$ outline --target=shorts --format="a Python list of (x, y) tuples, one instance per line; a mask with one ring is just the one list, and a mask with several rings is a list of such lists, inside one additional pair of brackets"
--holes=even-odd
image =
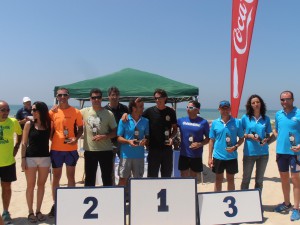
[(50, 152), (50, 156), (53, 169), (54, 168), (61, 168), (63, 165), (64, 162), (67, 166), (71, 166), (75, 167), (79, 158), (79, 156), (77, 150), (71, 151), (61, 151), (51, 150)]
[(12, 182), (17, 180), (16, 173), (16, 165), (15, 163), (13, 164), (8, 166), (0, 167), (0, 178), (1, 182)]
[[(296, 173), (300, 172), (300, 169), (298, 163), (300, 162), (297, 159), (297, 155), (281, 154), (276, 154), (276, 160), (279, 172), (289, 172), (289, 170), (290, 168), (292, 173)], [(298, 169), (297, 166), (297, 164), (298, 165)]]
[(51, 163), (50, 157), (26, 157), (26, 163), (27, 167), (50, 167)]
[(203, 166), (202, 157), (200, 158), (192, 158), (185, 156), (180, 155), (178, 163), (178, 169), (182, 171), (182, 170), (186, 170), (190, 169), (195, 172), (202, 172), (203, 170)]
[(139, 178), (143, 177), (144, 171), (144, 158), (139, 158), (135, 159), (131, 158), (121, 158), (120, 161), (118, 171), (119, 176), (122, 178), (129, 178), (131, 175), (135, 178)]
[(238, 163), (237, 159), (227, 160), (222, 160), (214, 158), (213, 159), (213, 166), (212, 171), (217, 174), (219, 174), (224, 173), (225, 169), (228, 174), (234, 174), (238, 173)]

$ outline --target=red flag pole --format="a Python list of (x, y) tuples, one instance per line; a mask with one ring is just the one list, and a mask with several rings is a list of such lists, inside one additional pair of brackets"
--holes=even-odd
[(230, 90), (231, 94), (231, 113), (233, 117), (237, 117), (239, 109), (240, 101), (242, 94), (246, 72), (248, 59), (251, 43), (256, 13), (258, 2), (258, 0), (233, 0), (232, 9), (232, 16), (231, 39), (231, 86)]

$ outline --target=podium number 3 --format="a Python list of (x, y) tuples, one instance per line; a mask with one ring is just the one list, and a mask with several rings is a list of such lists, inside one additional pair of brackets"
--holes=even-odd
[(236, 201), (234, 197), (230, 196), (226, 196), (228, 197), (225, 197), (223, 201), (224, 203), (228, 203), (228, 207), (233, 210), (230, 211), (232, 212), (227, 211), (223, 213), (228, 217), (233, 217), (237, 215), (238, 211), (237, 207), (235, 205)]
[(89, 204), (89, 202), (92, 202), (92, 204), (90, 208), (86, 211), (83, 217), (83, 219), (98, 219), (98, 213), (93, 213), (93, 211), (97, 208), (98, 204), (98, 200), (94, 197), (89, 197), (85, 198), (83, 203), (85, 204)]
[(160, 205), (158, 207), (158, 212), (167, 212), (169, 211), (169, 207), (166, 202), (167, 202), (166, 197), (166, 189), (161, 189), (159, 193), (158, 191), (157, 198), (158, 199), (160, 199)]

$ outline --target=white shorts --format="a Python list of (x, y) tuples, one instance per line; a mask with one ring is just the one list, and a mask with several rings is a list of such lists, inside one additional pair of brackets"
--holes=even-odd
[(144, 158), (133, 159), (131, 158), (121, 158), (119, 164), (118, 173), (119, 177), (123, 178), (127, 178), (131, 177), (131, 173), (133, 178), (139, 178), (143, 177), (144, 171)]
[(51, 163), (50, 157), (26, 157), (26, 161), (27, 167), (50, 167)]

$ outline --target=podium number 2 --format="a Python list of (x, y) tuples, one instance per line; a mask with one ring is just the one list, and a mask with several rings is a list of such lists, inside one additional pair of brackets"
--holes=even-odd
[(224, 212), (224, 214), (228, 217), (233, 217), (237, 215), (238, 211), (237, 207), (235, 205), (236, 201), (234, 197), (230, 196), (226, 196), (228, 197), (225, 197), (223, 201), (224, 203), (228, 203), (228, 206), (231, 210), (232, 208), (231, 213), (228, 211)]
[(85, 204), (89, 204), (89, 202), (92, 202), (92, 204), (90, 208), (86, 211), (83, 217), (83, 219), (98, 219), (98, 213), (93, 213), (93, 212), (96, 208), (98, 205), (98, 200), (94, 197), (89, 197), (85, 198), (83, 203)]
[(158, 212), (167, 212), (169, 211), (169, 207), (166, 203), (166, 189), (161, 189), (159, 193), (158, 191), (157, 198), (160, 199), (160, 205), (158, 207)]

